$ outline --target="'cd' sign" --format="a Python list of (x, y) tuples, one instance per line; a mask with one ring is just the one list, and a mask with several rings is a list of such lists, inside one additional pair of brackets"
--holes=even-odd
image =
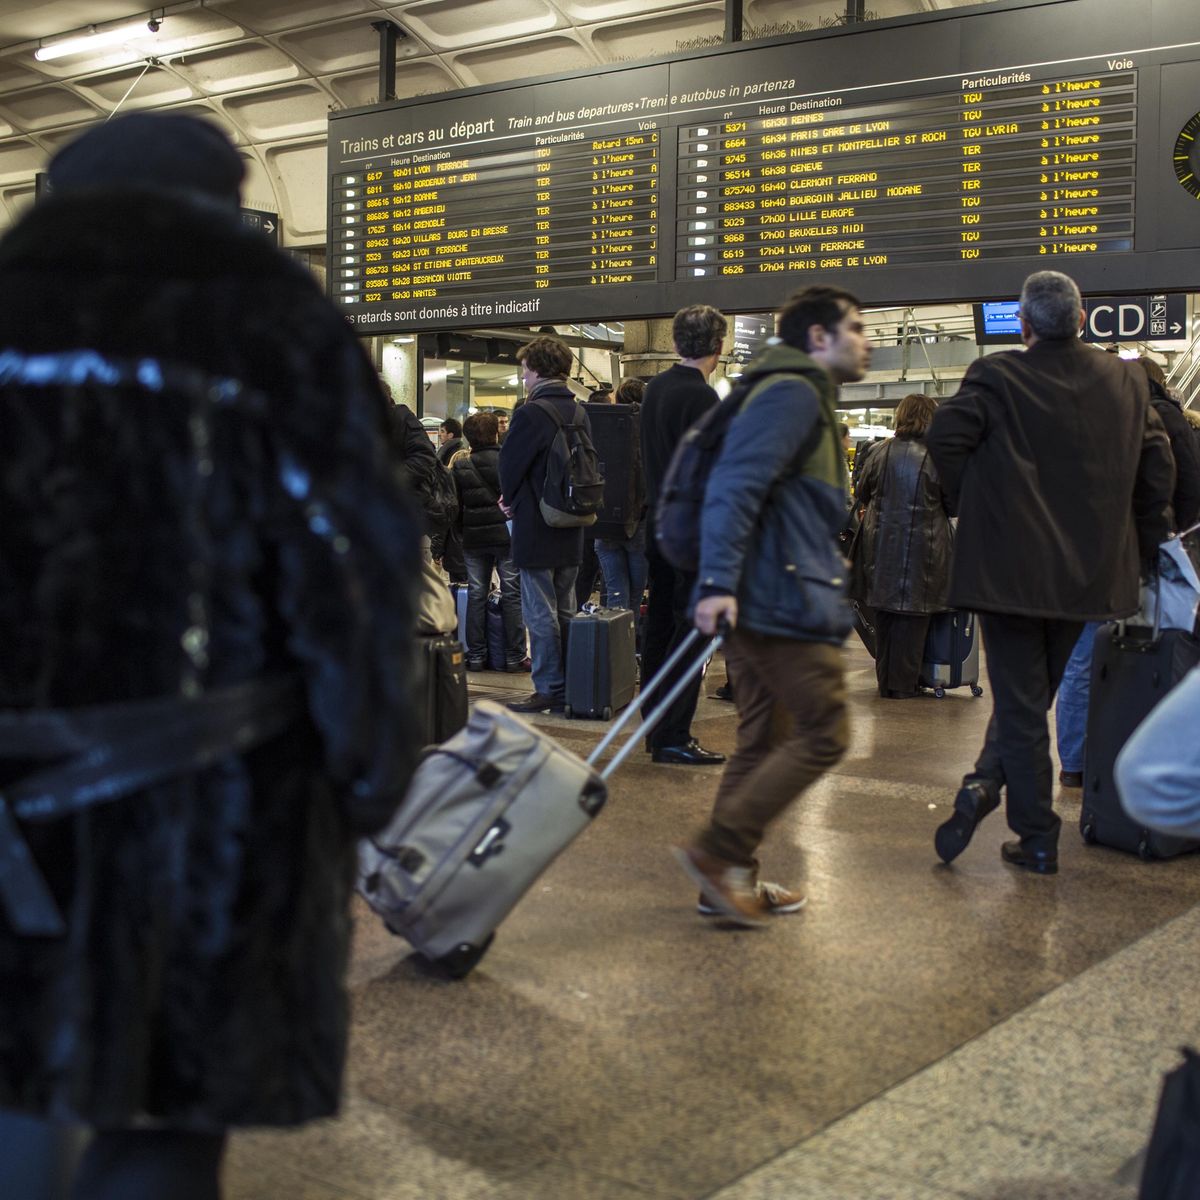
[(1177, 340), (1186, 338), (1186, 297), (1182, 294), (1145, 296), (1107, 297), (1089, 297), (1084, 300), (1086, 318), (1083, 339), (1089, 342), (1105, 343), (1156, 340)]

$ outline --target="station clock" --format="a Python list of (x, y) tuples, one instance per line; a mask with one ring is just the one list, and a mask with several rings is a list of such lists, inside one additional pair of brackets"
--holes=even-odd
[(1195, 198), (1200, 199), (1200, 113), (1196, 113), (1184, 124), (1176, 139), (1173, 155), (1173, 167), (1180, 184)]

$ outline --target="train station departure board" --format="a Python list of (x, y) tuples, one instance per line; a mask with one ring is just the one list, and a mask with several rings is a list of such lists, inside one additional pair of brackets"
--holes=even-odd
[(1194, 288), (1200, 265), (1200, 203), (1178, 141), (1200, 108), (1200, 26), (1178, 0), (1150, 0), (1113, 23), (1111, 0), (1014, 1), (985, 8), (736, 47), (657, 63), (396, 103), (330, 117), (329, 289), (364, 333), (668, 314), (687, 303), (709, 302), (734, 312), (769, 309), (793, 289), (817, 281), (848, 287), (870, 303), (1009, 297), (1029, 271), (1050, 265), (1073, 274), (1086, 290)]

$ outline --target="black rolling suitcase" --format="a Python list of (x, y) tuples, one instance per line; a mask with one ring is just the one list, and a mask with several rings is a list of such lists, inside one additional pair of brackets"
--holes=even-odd
[(627, 538), (635, 533), (645, 502), (645, 492), (640, 447), (640, 409), (636, 405), (613, 404), (589, 404), (587, 409), (592, 435), (605, 485), (603, 506), (590, 530), (596, 537)]
[(1156, 636), (1142, 626), (1135, 630), (1117, 625), (1103, 625), (1096, 633), (1091, 670), (1084, 767), (1084, 793), (1079, 825), (1084, 840), (1138, 854), (1144, 859), (1166, 858), (1200, 848), (1200, 841), (1162, 834), (1136, 824), (1124, 812), (1117, 793), (1113, 774), (1116, 757), (1139, 724), (1200, 659), (1200, 640), (1181, 630), (1163, 630)]
[(606, 720), (632, 700), (636, 690), (636, 639), (634, 613), (627, 609), (599, 609), (590, 613), (581, 613), (572, 618), (568, 626), (565, 661), (565, 712), (568, 717), (597, 717)]
[(942, 698), (947, 690), (967, 685), (975, 697), (982, 696), (982, 689), (979, 685), (979, 648), (976, 633), (976, 619), (973, 613), (962, 611), (952, 611), (933, 615), (930, 620), (919, 678), (920, 685), (934, 690), (935, 697)]
[(419, 732), (423, 745), (438, 745), (466, 726), (468, 711), (468, 699), (464, 652), (461, 643), (452, 636), (435, 635), (420, 637), (421, 666), (422, 676), (418, 685), (423, 689)]
[(501, 594), (493, 591), (486, 600), (485, 622), (486, 662), (487, 669), (493, 671), (503, 671), (506, 667), (506, 641)]

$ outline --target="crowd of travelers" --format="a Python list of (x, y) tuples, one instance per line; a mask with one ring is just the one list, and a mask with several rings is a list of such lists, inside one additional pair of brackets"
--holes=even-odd
[[(349, 1023), (345, 982), (356, 845), (397, 813), (416, 765), (413, 631), (425, 558), (468, 581), (467, 665), (484, 662), (483, 603), (498, 582), (506, 670), (531, 672), (534, 692), (509, 707), (533, 715), (564, 705), (563, 625), (577, 614), (585, 529), (548, 520), (546, 455), (560, 425), (591, 423), (568, 383), (572, 351), (546, 332), (518, 352), (525, 397), (506, 430), (494, 413), (443, 421), (436, 451), (415, 414), (389, 400), (351, 328), (308, 273), (239, 220), (243, 157), (216, 127), (188, 115), (135, 113), (96, 126), (52, 158), (49, 191), (0, 242), (0, 416), (4, 429), (0, 696), (0, 1195), (41, 1196), (70, 1167), (76, 1200), (213, 1200), (231, 1127), (296, 1124), (337, 1111)], [(979, 613), (994, 704), (983, 746), (934, 842), (949, 865), (1003, 798), (1011, 832), (1002, 860), (1037, 877), (1059, 869), (1047, 714), (1059, 696), (1063, 772), (1074, 774), (1072, 658), (1090, 626), (1134, 613), (1160, 544), (1200, 510), (1195, 432), (1152, 360), (1133, 365), (1081, 343), (1082, 301), (1069, 277), (1045, 270), (1026, 279), (1019, 304), (1024, 350), (979, 357), (948, 400), (912, 395), (897, 407), (895, 435), (863, 458), (852, 505), (837, 388), (865, 377), (871, 354), (859, 301), (841, 288), (808, 286), (781, 305), (776, 337), (748, 367), (704, 496), (696, 571), (679, 570), (657, 550), (655, 501), (683, 433), (720, 403), (710, 383), (729, 327), (716, 308), (693, 304), (674, 316), (676, 364), (647, 382), (628, 380), (592, 402), (639, 405), (646, 506), (628, 537), (595, 539), (608, 604), (647, 609), (641, 631), (642, 675), (648, 682), (691, 630), (722, 635), (736, 713), (736, 746), (728, 761), (692, 736), (699, 684), (683, 691), (647, 746), (655, 764), (723, 767), (710, 815), (674, 852), (699, 891), (699, 913), (754, 927), (804, 907), (801, 890), (760, 877), (759, 854), (772, 825), (844, 754), (850, 737), (843, 643), (851, 627), (844, 534), (858, 526), (855, 586), (879, 614), (879, 698), (914, 698), (924, 629), (947, 608)], [(1200, 834), (1200, 753), (1192, 729), (1200, 675), (1193, 671), (1127, 745), (1117, 767), (1131, 813), (1174, 833)], [(77, 1168), (63, 1129), (93, 1132)]]

